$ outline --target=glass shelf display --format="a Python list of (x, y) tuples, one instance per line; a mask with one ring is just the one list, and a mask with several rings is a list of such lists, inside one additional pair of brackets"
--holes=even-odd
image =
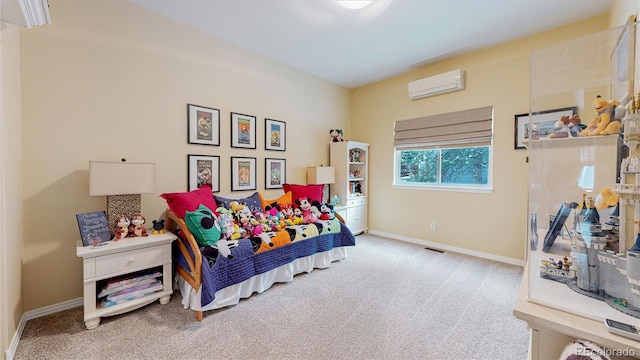
[(599, 320), (610, 318), (629, 323), (640, 323), (640, 243), (634, 248), (640, 229), (640, 154), (638, 150), (640, 121), (637, 80), (634, 70), (638, 68), (635, 56), (636, 23), (629, 24), (535, 51), (530, 54), (530, 109), (528, 122), (518, 130), (529, 153), (530, 169), (527, 244), (527, 262), (529, 277), (528, 300), (575, 314)]

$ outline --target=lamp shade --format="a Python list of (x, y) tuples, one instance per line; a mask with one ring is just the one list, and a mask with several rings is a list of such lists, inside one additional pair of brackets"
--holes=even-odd
[(155, 193), (155, 163), (108, 162), (94, 161), (90, 161), (90, 196), (114, 195)]
[(319, 166), (315, 167), (307, 167), (307, 184), (331, 184), (335, 183), (335, 171), (334, 167), (330, 166)]

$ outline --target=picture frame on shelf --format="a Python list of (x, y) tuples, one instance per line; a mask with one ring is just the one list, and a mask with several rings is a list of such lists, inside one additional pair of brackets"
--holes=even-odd
[(231, 147), (236, 148), (256, 149), (256, 117), (249, 115), (232, 112), (231, 115)]
[(188, 154), (188, 190), (192, 191), (199, 188), (205, 184), (211, 184), (212, 192), (220, 192), (220, 156), (204, 155), (198, 155)]
[(265, 150), (282, 151), (286, 151), (286, 122), (267, 118), (265, 118)]
[(97, 211), (86, 213), (76, 214), (77, 221), (82, 240), (83, 246), (91, 246), (96, 247), (106, 245), (111, 239), (110, 226), (105, 211)]
[(628, 26), (635, 22), (635, 15), (631, 15), (628, 20), (619, 37), (616, 44), (611, 57), (612, 73), (611, 92), (612, 98), (620, 102), (621, 105), (625, 105), (633, 98), (634, 90), (635, 62), (634, 64), (635, 54), (635, 44), (636, 38), (634, 26)]
[(276, 189), (283, 188), (282, 184), (286, 183), (286, 159), (266, 158), (265, 161), (265, 189)]
[(220, 146), (220, 110), (218, 109), (191, 104), (187, 104), (188, 139), (188, 144), (196, 144), (216, 146)]
[(231, 157), (231, 191), (257, 190), (256, 181), (256, 157)]
[[(540, 111), (529, 114), (529, 113), (515, 115), (514, 138), (514, 149), (526, 149), (525, 143), (531, 140), (537, 140), (541, 138), (546, 138), (552, 132), (555, 122), (563, 116), (571, 116), (577, 113), (577, 106), (568, 107), (550, 110)], [(530, 124), (529, 119), (531, 115), (532, 119), (531, 123), (535, 125), (537, 129), (533, 131), (530, 130)]]

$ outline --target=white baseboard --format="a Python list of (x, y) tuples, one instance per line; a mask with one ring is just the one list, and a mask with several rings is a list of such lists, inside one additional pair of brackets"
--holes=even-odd
[(369, 230), (368, 233), (375, 235), (408, 242), (439, 250), (449, 251), (472, 256), (505, 263), (523, 267), (525, 266), (525, 261), (482, 252), (475, 251), (463, 248), (427, 241), (425, 240), (412, 238), (383, 232), (373, 230)]
[(29, 311), (24, 313), (19, 323), (9, 348), (5, 353), (6, 360), (12, 360), (15, 355), (19, 341), (27, 321), (40, 317), (52, 314), (77, 307), (83, 305), (83, 297), (78, 298), (52, 305)]

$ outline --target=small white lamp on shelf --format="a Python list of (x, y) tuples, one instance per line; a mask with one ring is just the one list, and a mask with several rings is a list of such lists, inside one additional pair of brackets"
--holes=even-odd
[(90, 161), (90, 196), (107, 196), (107, 215), (112, 235), (115, 231), (115, 223), (117, 218), (121, 215), (125, 215), (129, 217), (141, 212), (141, 194), (155, 192), (155, 163), (138, 163), (126, 162), (125, 158), (120, 162)]
[[(326, 185), (335, 183), (335, 168), (331, 166), (318, 166), (314, 167), (307, 167), (307, 184), (319, 184)], [(322, 202), (325, 203), (328, 201), (329, 195), (328, 187), (324, 185), (323, 189), (323, 197)]]

